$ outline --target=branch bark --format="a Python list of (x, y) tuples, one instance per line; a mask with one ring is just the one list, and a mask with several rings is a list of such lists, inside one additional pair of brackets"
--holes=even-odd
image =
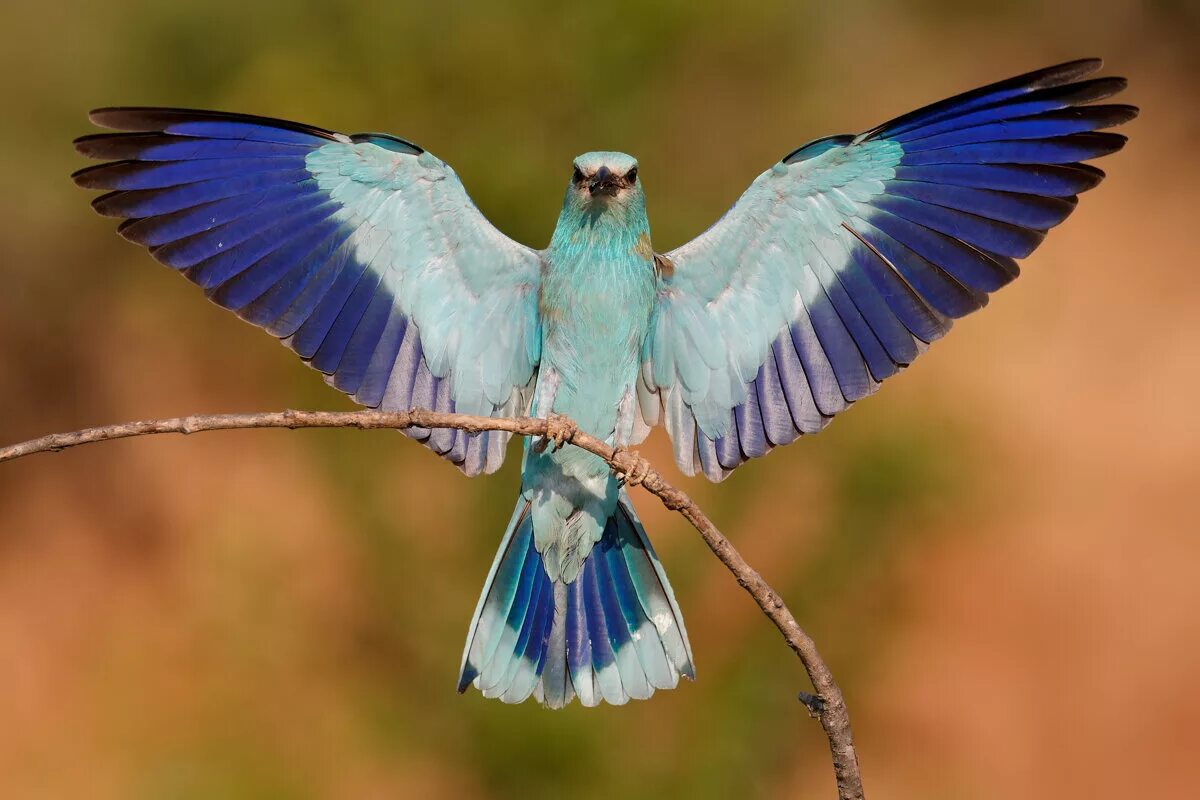
[(54, 434), (0, 448), (0, 463), (38, 453), (55, 452), (78, 445), (144, 435), (169, 433), (190, 434), (204, 431), (263, 428), (356, 428), (361, 429), (454, 428), (472, 432), (499, 430), (526, 436), (544, 436), (550, 433), (605, 460), (618, 474), (640, 478), (640, 485), (690, 522), (709, 547), (780, 632), (786, 642), (800, 660), (816, 693), (800, 692), (800, 699), (810, 714), (820, 722), (830, 746), (839, 800), (863, 800), (863, 787), (847, 709), (841, 692), (810, 636), (802, 629), (778, 593), (755, 571), (689, 496), (665, 480), (661, 474), (633, 451), (612, 447), (584, 432), (564, 418), (493, 418), (413, 409), (405, 412), (359, 411), (350, 412), (288, 411), (244, 414), (202, 415), (132, 422)]

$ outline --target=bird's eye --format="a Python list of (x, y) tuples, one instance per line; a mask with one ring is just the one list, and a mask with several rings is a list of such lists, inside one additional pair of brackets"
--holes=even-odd
[(627, 172), (625, 177), (629, 184), (635, 184), (637, 179), (638, 173), (638, 168), (635, 166)]
[(581, 183), (585, 177), (579, 167), (575, 167), (574, 170), (572, 179), (574, 183)]

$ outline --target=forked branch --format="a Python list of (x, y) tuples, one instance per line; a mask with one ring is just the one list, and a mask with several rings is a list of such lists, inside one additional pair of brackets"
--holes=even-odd
[(785, 603), (757, 571), (753, 569), (696, 504), (684, 492), (668, 483), (661, 474), (634, 452), (610, 446), (578, 429), (566, 418), (493, 418), (413, 409), (406, 412), (357, 411), (353, 412), (288, 411), (244, 414), (196, 415), (167, 419), (132, 422), (49, 435), (0, 449), (0, 463), (38, 453), (53, 452), (84, 444), (151, 434), (173, 433), (190, 434), (204, 431), (261, 428), (357, 428), (361, 429), (452, 428), (473, 432), (500, 430), (526, 436), (551, 436), (603, 458), (617, 473), (630, 477), (688, 520), (710, 548), (781, 633), (789, 647), (798, 655), (816, 693), (800, 692), (800, 699), (810, 714), (819, 721), (829, 741), (839, 800), (862, 800), (862, 782), (847, 709), (840, 690), (812, 640), (797, 622)]

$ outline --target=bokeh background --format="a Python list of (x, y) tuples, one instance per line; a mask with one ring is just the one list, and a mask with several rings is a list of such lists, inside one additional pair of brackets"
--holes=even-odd
[[(883, 799), (1193, 797), (1200, 778), (1200, 427), (1197, 422), (1200, 277), (1195, 250), (1200, 174), (1200, 10), (1194, 0), (965, 4), (937, 0), (824, 3), (620, 2), (565, 10), (558, 2), (432, 4), (217, 0), (3, 3), (0, 9), (0, 441), (128, 419), (206, 412), (351, 407), (276, 342), (205, 301), (193, 287), (114, 235), (67, 176), (84, 163), (70, 148), (94, 105), (163, 104), (243, 110), (347, 130), (388, 130), (419, 142), (456, 166), (482, 210), (513, 237), (539, 247), (547, 241), (575, 153), (619, 148), (640, 156), (659, 250), (676, 246), (708, 225), (762, 168), (812, 137), (861, 129), (948, 94), (1060, 60), (1103, 54), (1143, 111), (1125, 152), (1102, 163), (1110, 176), (1028, 263), (1024, 276), (909, 370), (821, 434), (744, 467), (723, 485), (679, 479), (782, 594), (822, 648), (847, 694), (870, 795)], [(462, 639), (517, 488), (515, 456), (500, 475), (471, 481), (399, 435), (345, 431), (259, 431), (123, 441), (0, 466), (0, 796), (15, 798), (759, 798), (832, 796), (825, 740), (794, 698), (806, 680), (775, 631), (682, 521), (639, 492), (635, 499), (674, 582), (696, 651), (699, 681), (627, 707), (551, 712), (453, 693)], [(655, 434), (645, 451), (675, 480), (664, 435)]]

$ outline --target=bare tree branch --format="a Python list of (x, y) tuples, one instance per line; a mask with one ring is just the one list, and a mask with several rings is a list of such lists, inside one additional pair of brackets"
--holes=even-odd
[(288, 411), (244, 414), (194, 415), (176, 418), (133, 422), (49, 435), (0, 449), (0, 463), (42, 452), (54, 452), (84, 444), (143, 435), (169, 433), (191, 434), (204, 431), (259, 428), (357, 428), (361, 429), (454, 428), (471, 432), (499, 430), (527, 436), (550, 436), (586, 450), (605, 460), (618, 473), (657, 496), (667, 508), (678, 512), (692, 524), (710, 548), (781, 633), (787, 644), (798, 655), (816, 693), (800, 692), (800, 700), (812, 716), (819, 720), (830, 744), (839, 800), (862, 800), (862, 782), (848, 714), (841, 692), (813, 642), (778, 595), (757, 571), (753, 569), (696, 504), (682, 491), (670, 484), (635, 452), (610, 446), (580, 430), (567, 418), (493, 418), (413, 409), (406, 412), (357, 411), (351, 412)]

